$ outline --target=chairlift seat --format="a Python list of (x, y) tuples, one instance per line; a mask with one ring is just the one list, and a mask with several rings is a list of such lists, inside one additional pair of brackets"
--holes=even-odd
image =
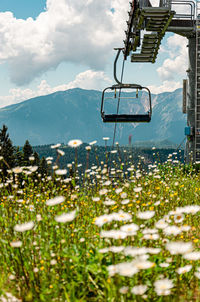
[(127, 114), (102, 114), (102, 118), (104, 123), (109, 122), (113, 123), (120, 122), (118, 123), (127, 122), (136, 123), (147, 122), (147, 123), (151, 121), (151, 115), (149, 114), (139, 114), (135, 115)]
[[(151, 101), (151, 94), (148, 88), (147, 87), (143, 87), (137, 84), (123, 84), (119, 82), (118, 81), (119, 84), (114, 85), (110, 87), (105, 88), (102, 94), (101, 111), (101, 115), (103, 122), (108, 123), (138, 123), (145, 122), (147, 123), (151, 121), (152, 108)], [(126, 114), (121, 114), (117, 113), (113, 114), (106, 114), (104, 110), (104, 103), (106, 99), (109, 100), (115, 99), (118, 100), (118, 105), (121, 96), (116, 97), (116, 90), (119, 90), (121, 94), (121, 89), (132, 89), (138, 91), (146, 90), (148, 99), (149, 106), (148, 111), (142, 114), (130, 114), (132, 113)], [(106, 98), (104, 93), (108, 90), (115, 92), (113, 98), (111, 97)], [(138, 93), (137, 91), (136, 98), (138, 98)], [(134, 99), (130, 97), (130, 101)]]
[[(101, 110), (101, 115), (103, 122), (108, 123), (123, 123), (127, 122), (132, 123), (150, 122), (152, 113), (151, 96), (150, 90), (146, 87), (136, 84), (126, 84), (119, 81), (116, 75), (116, 64), (120, 53), (122, 49), (120, 48), (119, 47), (118, 51), (114, 64), (114, 77), (117, 84), (114, 85), (110, 87), (105, 88), (102, 93)], [(119, 103), (121, 99), (131, 100), (138, 99), (138, 90), (141, 91), (146, 91), (146, 95), (148, 99), (148, 109), (145, 113), (141, 114), (119, 114)], [(113, 100), (117, 101), (117, 113), (113, 114), (105, 114), (104, 107), (105, 100)], [(121, 93), (124, 88), (125, 91), (128, 89), (135, 91), (133, 95), (127, 97), (122, 95), (121, 94)], [(105, 93), (109, 91), (110, 89), (111, 95), (105, 96)], [(150, 56), (148, 55), (143, 55), (145, 58)], [(119, 91), (119, 93), (116, 92)]]

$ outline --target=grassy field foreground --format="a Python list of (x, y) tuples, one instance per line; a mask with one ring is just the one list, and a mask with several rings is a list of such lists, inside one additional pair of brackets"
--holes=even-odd
[[(176, 161), (171, 160), (167, 164), (150, 166), (147, 172), (130, 165), (126, 173), (122, 172), (123, 167), (110, 170), (111, 179), (108, 175), (108, 167), (102, 163), (99, 167), (95, 166), (86, 171), (84, 182), (82, 187), (63, 175), (66, 171), (58, 169), (54, 177), (41, 177), (37, 174), (36, 167), (17, 168), (12, 170), (15, 174), (15, 182), (12, 175), (6, 183), (1, 183), (0, 224), (0, 267), (1, 273), (0, 294), (2, 298), (7, 292), (24, 301), (158, 301), (200, 301), (200, 232), (199, 228), (200, 198), (200, 174), (190, 167), (185, 172), (185, 167)], [(23, 179), (21, 187), (18, 182)]]

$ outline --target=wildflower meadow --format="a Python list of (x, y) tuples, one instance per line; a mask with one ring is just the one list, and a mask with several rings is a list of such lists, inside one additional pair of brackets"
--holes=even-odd
[[(79, 140), (69, 141), (69, 146), (75, 149), (75, 160), (64, 169), (59, 168), (59, 159), (48, 159), (48, 167), (53, 170), (51, 175), (41, 175), (35, 166), (21, 166), (8, 170), (8, 176), (0, 185), (0, 242), (0, 266), (1, 272), (0, 301), (65, 301), (70, 302), (83, 301), (109, 302), (142, 301), (200, 301), (200, 233), (199, 229), (200, 199), (200, 175), (197, 164), (186, 166), (177, 160), (177, 153), (170, 154), (167, 161), (160, 165), (158, 161), (143, 168), (142, 159), (136, 165), (127, 154), (127, 163), (116, 164), (108, 161), (94, 163), (83, 172), (78, 161), (78, 147), (83, 143)], [(59, 144), (53, 146), (62, 157), (64, 152)], [(96, 142), (92, 142), (87, 148), (88, 154)], [(118, 153), (117, 147), (112, 153)], [(108, 153), (106, 159), (113, 155)]]

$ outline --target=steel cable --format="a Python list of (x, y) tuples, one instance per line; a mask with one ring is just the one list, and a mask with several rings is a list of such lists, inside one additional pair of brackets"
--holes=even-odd
[[(117, 122), (115, 122), (113, 137), (112, 150), (114, 147), (115, 140), (116, 134)], [(117, 115), (119, 112), (120, 99), (121, 93), (121, 89), (120, 87), (118, 99), (117, 110)], [(121, 75), (121, 82), (122, 84), (124, 70), (125, 62), (125, 58), (123, 61)]]

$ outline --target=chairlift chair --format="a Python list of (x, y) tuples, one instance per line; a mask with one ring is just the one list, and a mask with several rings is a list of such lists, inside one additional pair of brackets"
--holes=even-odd
[[(142, 122), (150, 122), (151, 120), (152, 109), (151, 102), (151, 96), (150, 92), (148, 88), (133, 84), (125, 84), (121, 85), (117, 84), (110, 87), (105, 88), (102, 94), (101, 111), (101, 116), (103, 120), (104, 123), (108, 122), (112, 123), (118, 122), (116, 123), (125, 122), (137, 123)], [(104, 111), (104, 107), (105, 101), (114, 100), (118, 101), (122, 99), (125, 99), (123, 95), (122, 94), (122, 90), (126, 90), (131, 89), (136, 90), (136, 98), (138, 98), (138, 91), (145, 90), (147, 91), (148, 103), (148, 112), (143, 114), (121, 114), (117, 113), (113, 114), (106, 114)], [(110, 96), (106, 97), (105, 93), (110, 90), (114, 92), (113, 96)], [(134, 97), (129, 96), (125, 98), (129, 101), (134, 101)], [(119, 91), (119, 93), (116, 92)]]
[[(101, 115), (103, 122), (108, 123), (122, 123), (127, 122), (136, 123), (145, 122), (147, 123), (151, 121), (152, 110), (151, 99), (151, 95), (150, 90), (146, 87), (142, 87), (141, 85), (135, 84), (125, 84), (118, 80), (117, 76), (116, 75), (116, 66), (118, 58), (120, 54), (120, 53), (123, 49), (119, 48), (117, 54), (114, 64), (114, 77), (117, 84), (114, 85), (110, 87), (108, 87), (103, 90), (101, 104)], [(136, 96), (135, 98), (138, 98), (138, 91), (146, 91), (146, 93), (148, 100), (148, 110), (146, 113), (142, 114), (119, 114), (118, 110), (117, 108), (117, 113), (113, 114), (106, 114), (104, 111), (104, 107), (105, 101), (113, 100), (114, 99), (118, 101), (118, 106), (119, 108), (119, 103), (121, 99), (125, 99), (122, 95), (122, 90), (126, 90), (131, 89), (136, 91)], [(110, 91), (114, 93), (113, 97), (107, 97), (106, 95), (106, 91), (107, 93), (109, 89)], [(132, 97), (125, 97), (131, 102), (134, 98)]]

